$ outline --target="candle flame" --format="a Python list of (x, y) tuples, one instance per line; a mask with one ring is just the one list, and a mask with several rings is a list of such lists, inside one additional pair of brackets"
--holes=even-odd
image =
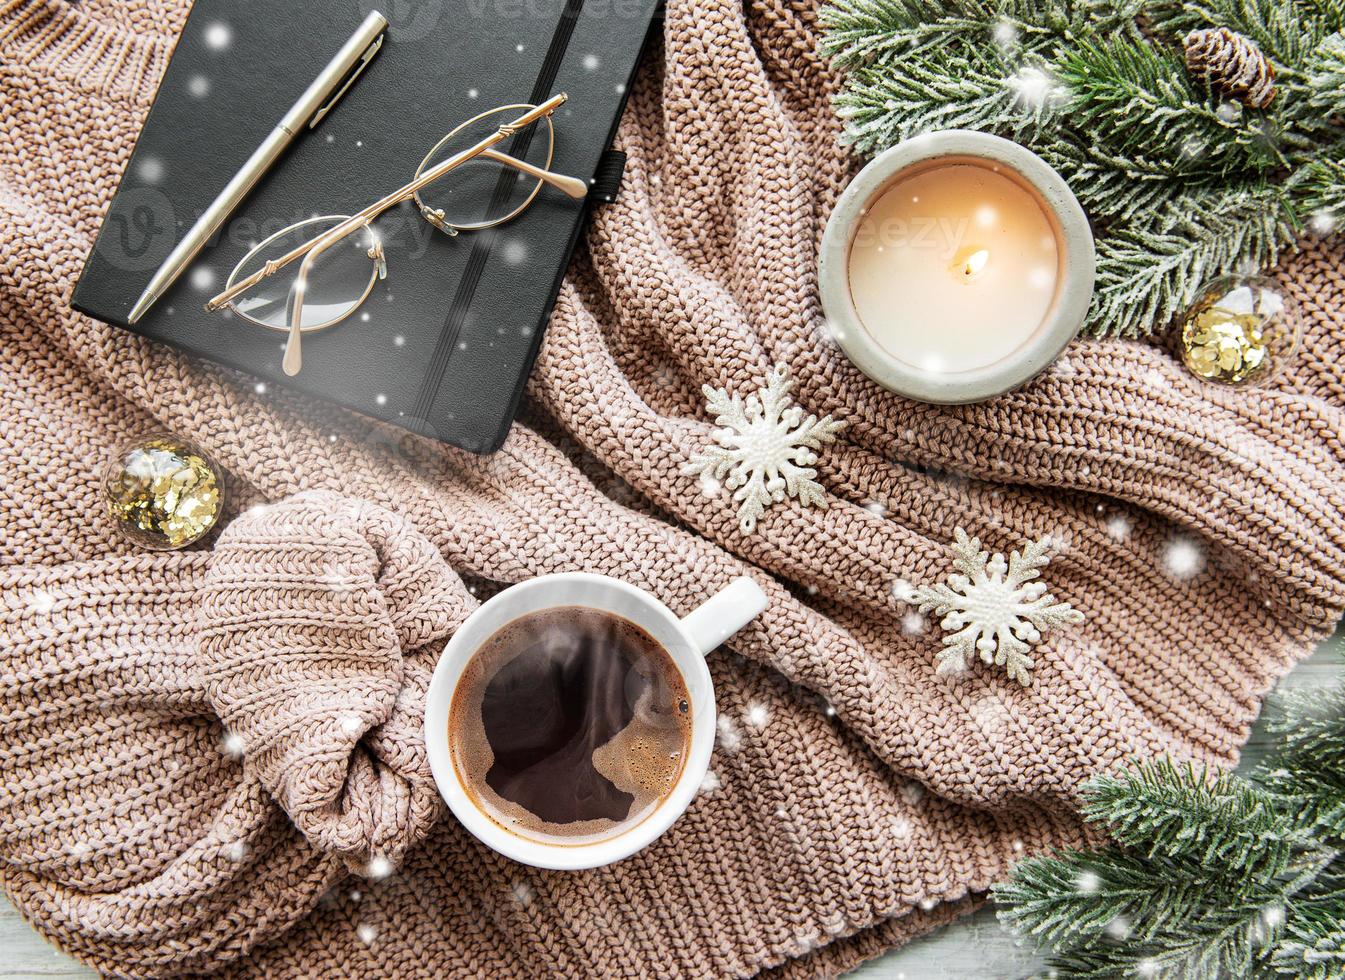
[(990, 252), (986, 249), (977, 249), (955, 263), (955, 268), (964, 281), (968, 281), (974, 278), (984, 269), (990, 258)]

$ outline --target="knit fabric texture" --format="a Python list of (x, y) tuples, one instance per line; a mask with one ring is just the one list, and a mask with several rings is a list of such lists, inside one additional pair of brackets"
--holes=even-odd
[[(479, 458), (251, 381), (71, 313), (67, 302), (188, 9), (183, 0), (0, 0), (0, 405), (0, 875), (11, 899), (53, 943), (106, 972), (131, 976), (216, 972), (278, 976), (720, 976), (832, 974), (963, 913), (1022, 856), (1085, 840), (1075, 809), (1080, 781), (1137, 753), (1171, 752), (1231, 765), (1267, 688), (1326, 634), (1345, 606), (1345, 281), (1337, 248), (1311, 242), (1276, 273), (1304, 312), (1305, 342), (1290, 369), (1266, 390), (1231, 390), (1195, 381), (1161, 343), (1083, 339), (1026, 388), (977, 406), (935, 407), (908, 402), (866, 381), (829, 339), (816, 297), (815, 255), (825, 217), (854, 167), (827, 101), (837, 81), (818, 54), (814, 8), (784, 0), (669, 0), (662, 41), (646, 57), (616, 140), (629, 157), (621, 199), (597, 211), (561, 291), (520, 421), (498, 454)], [(642, 853), (602, 871), (550, 874), (514, 864), (476, 843), (447, 812), (433, 786), (420, 729), (427, 680), (446, 639), (487, 593), (546, 572), (605, 572), (651, 591), (682, 615), (740, 574), (751, 574), (770, 595), (768, 611), (709, 658), (722, 719), (711, 770), (688, 813)], [(943, 581), (959, 525), (997, 551), (1050, 535), (1049, 587), (1086, 620), (1042, 637), (1030, 688), (979, 662), (958, 678), (935, 675), (941, 629), (913, 613), (900, 584)], [(817, 463), (826, 508), (778, 502), (744, 535), (729, 493), (709, 495), (681, 468), (713, 440), (703, 384), (748, 397), (778, 362), (789, 366), (801, 407), (849, 423)], [(148, 554), (117, 535), (101, 508), (98, 473), (119, 446), (153, 429), (192, 438), (228, 469), (228, 526), (200, 548)]]

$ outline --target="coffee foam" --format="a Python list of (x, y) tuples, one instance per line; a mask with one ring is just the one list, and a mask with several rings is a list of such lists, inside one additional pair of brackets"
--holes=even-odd
[[(586, 607), (558, 607), (526, 615), (503, 626), (488, 638), (472, 657), (459, 680), (451, 704), (447, 736), (460, 783), (478, 808), (504, 829), (518, 836), (551, 844), (577, 846), (607, 839), (636, 825), (652, 813), (675, 786), (683, 770), (690, 745), (693, 720), (689, 694), (679, 669), (662, 645), (638, 625), (607, 612)], [(632, 666), (648, 683), (636, 703), (629, 723), (605, 743), (592, 748), (592, 766), (607, 780), (634, 799), (624, 820), (601, 819), (554, 823), (541, 818), (514, 801), (504, 798), (486, 781), (496, 759), (486, 734), (483, 710), (489, 683), (513, 660), (529, 651), (544, 636), (562, 644), (573, 637), (575, 616), (598, 617), (611, 627), (624, 650), (635, 651)]]

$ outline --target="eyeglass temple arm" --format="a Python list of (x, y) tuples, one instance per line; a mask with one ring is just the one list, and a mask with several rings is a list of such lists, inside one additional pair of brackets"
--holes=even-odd
[[(568, 100), (568, 94), (561, 92), (538, 104), (511, 123), (501, 128), (501, 137), (513, 134), (512, 130), (520, 129), (544, 117), (549, 116)], [(511, 132), (502, 132), (507, 129)]]
[(356, 219), (351, 219), (326, 233), (315, 238), (303, 259), (290, 294), (288, 315), (290, 326), (282, 362), (282, 368), (288, 377), (297, 375), (302, 367), (301, 339), (302, 335), (302, 316), (308, 275), (313, 265), (322, 254), (360, 227), (368, 226), (368, 219), (351, 228), (344, 227)]
[(549, 184), (573, 199), (582, 199), (588, 194), (588, 185), (581, 179), (543, 169), (504, 153), (491, 149), (485, 149), (480, 155), (515, 169)]

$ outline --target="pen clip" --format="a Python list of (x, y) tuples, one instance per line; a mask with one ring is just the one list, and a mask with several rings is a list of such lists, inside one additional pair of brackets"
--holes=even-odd
[(367, 67), (373, 58), (383, 46), (384, 36), (380, 34), (365, 51), (345, 82), (321, 108), (317, 111), (308, 125), (308, 129), (315, 129), (324, 118), (346, 93)]

